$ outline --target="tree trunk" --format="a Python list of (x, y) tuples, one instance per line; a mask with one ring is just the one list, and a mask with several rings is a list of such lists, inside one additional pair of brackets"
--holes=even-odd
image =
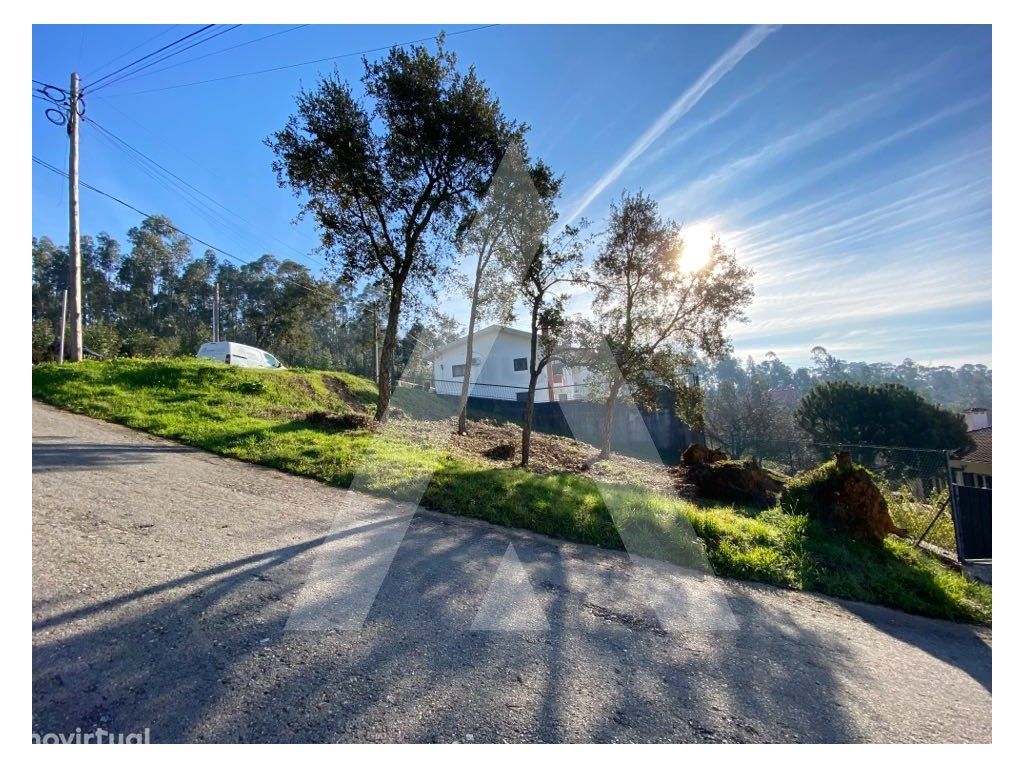
[(467, 343), (464, 370), (464, 375), (460, 394), (457, 432), (461, 435), (467, 434), (466, 415), (469, 392), (472, 363), (473, 343), (476, 318), (480, 278), (480, 269), (478, 268), (471, 301), (471, 306), (468, 327)]
[(611, 441), (614, 422), (615, 404), (623, 383), (620, 377), (616, 377), (613, 381), (610, 388), (609, 394), (606, 400), (605, 409), (603, 416), (602, 431), (602, 440), (601, 449), (598, 459), (600, 460), (609, 459), (611, 451)]
[(521, 466), (525, 468), (529, 466), (532, 431), (532, 421), (534, 410), (534, 403), (539, 372), (531, 373), (524, 410), (521, 453)]
[(537, 382), (542, 366), (538, 366), (537, 353), (538, 325), (540, 306), (539, 301), (535, 299), (531, 311), (531, 334), (529, 368), (530, 376), (524, 412), (521, 453), (521, 467), (528, 467), (530, 456), (530, 444), (532, 433), (532, 421)]
[(392, 371), (396, 349), (399, 318), (402, 298), (402, 290), (396, 287), (392, 291), (389, 306), (387, 323), (380, 353), (378, 392), (375, 420), (381, 423), (386, 422), (392, 393)]

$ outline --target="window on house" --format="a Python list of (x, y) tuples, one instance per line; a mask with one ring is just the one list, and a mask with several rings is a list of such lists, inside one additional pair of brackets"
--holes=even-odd
[(525, 356), (520, 358), (515, 358), (513, 362), (514, 364), (514, 371), (526, 371), (528, 368), (528, 360)]
[(559, 393), (558, 396), (559, 401), (567, 401), (570, 399), (569, 398), (568, 394), (564, 393)]
[(453, 378), (457, 379), (464, 378), (465, 374), (465, 365), (464, 364), (460, 365), (452, 365), (452, 374)]

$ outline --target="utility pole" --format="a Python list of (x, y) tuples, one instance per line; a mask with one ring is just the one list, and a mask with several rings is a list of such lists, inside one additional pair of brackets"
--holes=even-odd
[(212, 341), (216, 342), (220, 341), (219, 334), (219, 281), (215, 282), (215, 287), (212, 314)]
[(70, 106), (68, 112), (67, 128), (69, 139), (69, 289), (70, 298), (72, 341), (70, 359), (76, 362), (81, 361), (83, 356), (81, 257), (79, 226), (79, 93), (80, 81), (77, 73), (72, 73), (70, 83)]
[(65, 354), (65, 347), (66, 325), (68, 297), (68, 290), (64, 287), (62, 299), (62, 311), (60, 328), (59, 349), (58, 358), (59, 364), (63, 365)]

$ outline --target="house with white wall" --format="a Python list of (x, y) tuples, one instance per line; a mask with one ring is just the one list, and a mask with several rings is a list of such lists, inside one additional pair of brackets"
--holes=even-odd
[[(424, 358), (432, 364), (433, 387), (439, 395), (460, 395), (463, 378), (468, 375), (471, 384), (469, 396), (505, 400), (525, 400), (529, 383), (530, 332), (496, 324), (474, 332), (472, 362), (467, 372), (465, 364), (467, 340), (465, 336), (430, 352)], [(543, 368), (538, 380), (535, 402), (550, 402), (582, 399), (586, 396), (591, 373), (584, 368), (567, 366), (557, 361)]]
[(971, 487), (992, 488), (992, 424), (991, 411), (986, 408), (975, 407), (965, 410), (964, 416), (973, 447), (968, 450), (962, 450), (952, 455), (949, 460), (949, 467), (954, 483)]

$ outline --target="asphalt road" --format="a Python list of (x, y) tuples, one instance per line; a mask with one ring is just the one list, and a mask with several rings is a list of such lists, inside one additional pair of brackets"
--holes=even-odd
[[(991, 740), (991, 631), (926, 619), (885, 609), (732, 581), (669, 572), (651, 589), (651, 564), (632, 563), (624, 555), (383, 502), (263, 468), (242, 464), (33, 403), (33, 732), (149, 732), (152, 741), (565, 742), (986, 742)], [(676, 598), (694, 616), (691, 627), (665, 609)]]

